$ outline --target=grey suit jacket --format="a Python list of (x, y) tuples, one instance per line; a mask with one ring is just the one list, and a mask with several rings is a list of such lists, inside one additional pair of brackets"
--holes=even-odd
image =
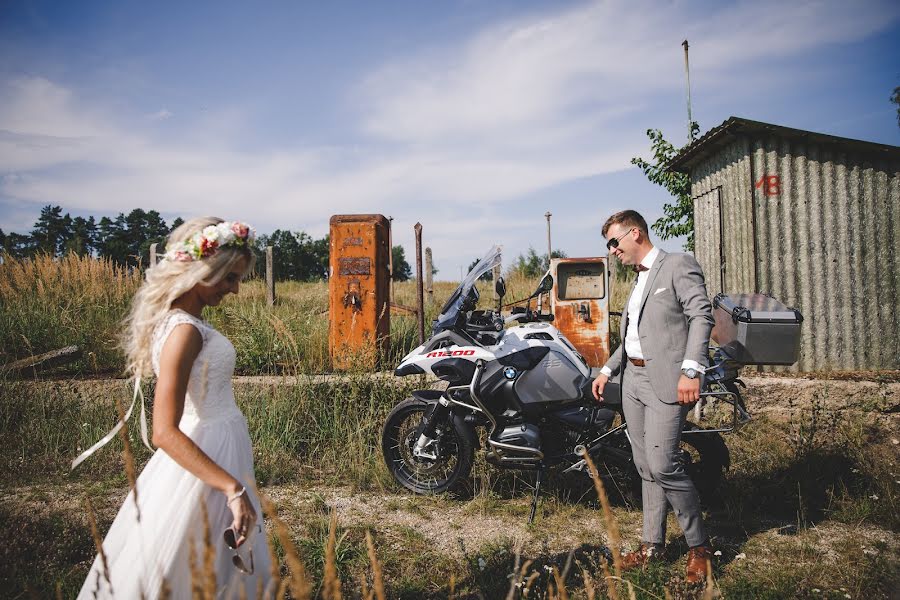
[(637, 317), (641, 348), (652, 387), (658, 398), (665, 403), (677, 404), (677, 383), (681, 373), (681, 364), (686, 358), (707, 366), (709, 338), (714, 322), (701, 268), (693, 256), (686, 254), (670, 254), (661, 250), (649, 272), (638, 315), (629, 315), (627, 302), (621, 320), (621, 343), (605, 365), (616, 375), (621, 371), (627, 322)]

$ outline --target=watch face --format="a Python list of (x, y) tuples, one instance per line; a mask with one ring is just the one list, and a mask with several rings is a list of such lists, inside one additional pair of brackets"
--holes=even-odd
[(688, 368), (683, 371), (686, 376), (691, 379), (693, 379), (697, 377), (697, 371), (694, 369)]

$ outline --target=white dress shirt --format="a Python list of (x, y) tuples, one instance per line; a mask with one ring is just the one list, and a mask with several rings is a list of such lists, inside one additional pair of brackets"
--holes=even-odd
[[(653, 247), (639, 263), (644, 268), (638, 272), (636, 284), (629, 298), (627, 307), (628, 323), (624, 342), (626, 355), (630, 358), (639, 359), (644, 358), (640, 342), (640, 338), (638, 330), (641, 302), (646, 284), (649, 277), (649, 272), (660, 252), (658, 248)], [(704, 369), (698, 362), (689, 359), (682, 362), (682, 369), (692, 368), (702, 373)], [(605, 366), (601, 369), (601, 373), (610, 376), (613, 372)]]

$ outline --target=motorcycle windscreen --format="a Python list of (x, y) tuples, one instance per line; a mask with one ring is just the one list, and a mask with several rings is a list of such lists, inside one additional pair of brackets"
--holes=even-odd
[(460, 310), (460, 305), (481, 276), (501, 264), (502, 256), (501, 246), (493, 246), (470, 271), (448, 299), (434, 323), (433, 328), (435, 332), (444, 330), (454, 325)]

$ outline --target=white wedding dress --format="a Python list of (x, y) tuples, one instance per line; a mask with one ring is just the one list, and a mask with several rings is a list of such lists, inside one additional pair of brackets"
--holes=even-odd
[[(271, 561), (258, 498), (254, 492), (255, 486), (252, 449), (246, 419), (235, 404), (231, 380), (235, 363), (235, 350), (229, 340), (206, 322), (178, 309), (173, 309), (158, 326), (153, 337), (152, 357), (154, 371), (159, 374), (159, 356), (164, 342), (175, 326), (186, 323), (196, 327), (203, 337), (203, 346), (192, 368), (180, 428), (214, 461), (244, 484), (259, 518), (250, 537), (237, 551), (230, 550), (223, 541), (223, 531), (233, 523), (233, 516), (226, 504), (226, 497), (180, 466), (161, 449), (155, 452), (138, 478), (136, 485), (139, 520), (134, 491), (128, 494), (103, 543), (109, 571), (109, 583), (100, 556), (96, 557), (78, 598), (155, 599), (164, 588), (173, 600), (192, 597), (192, 569), (206, 579), (209, 570), (205, 568), (204, 511), (205, 506), (214, 556), (217, 598), (256, 598), (260, 588), (271, 598)], [(248, 569), (252, 550), (253, 574), (246, 574), (232, 564), (233, 556), (238, 553)], [(194, 582), (194, 586), (208, 587), (202, 582)]]

